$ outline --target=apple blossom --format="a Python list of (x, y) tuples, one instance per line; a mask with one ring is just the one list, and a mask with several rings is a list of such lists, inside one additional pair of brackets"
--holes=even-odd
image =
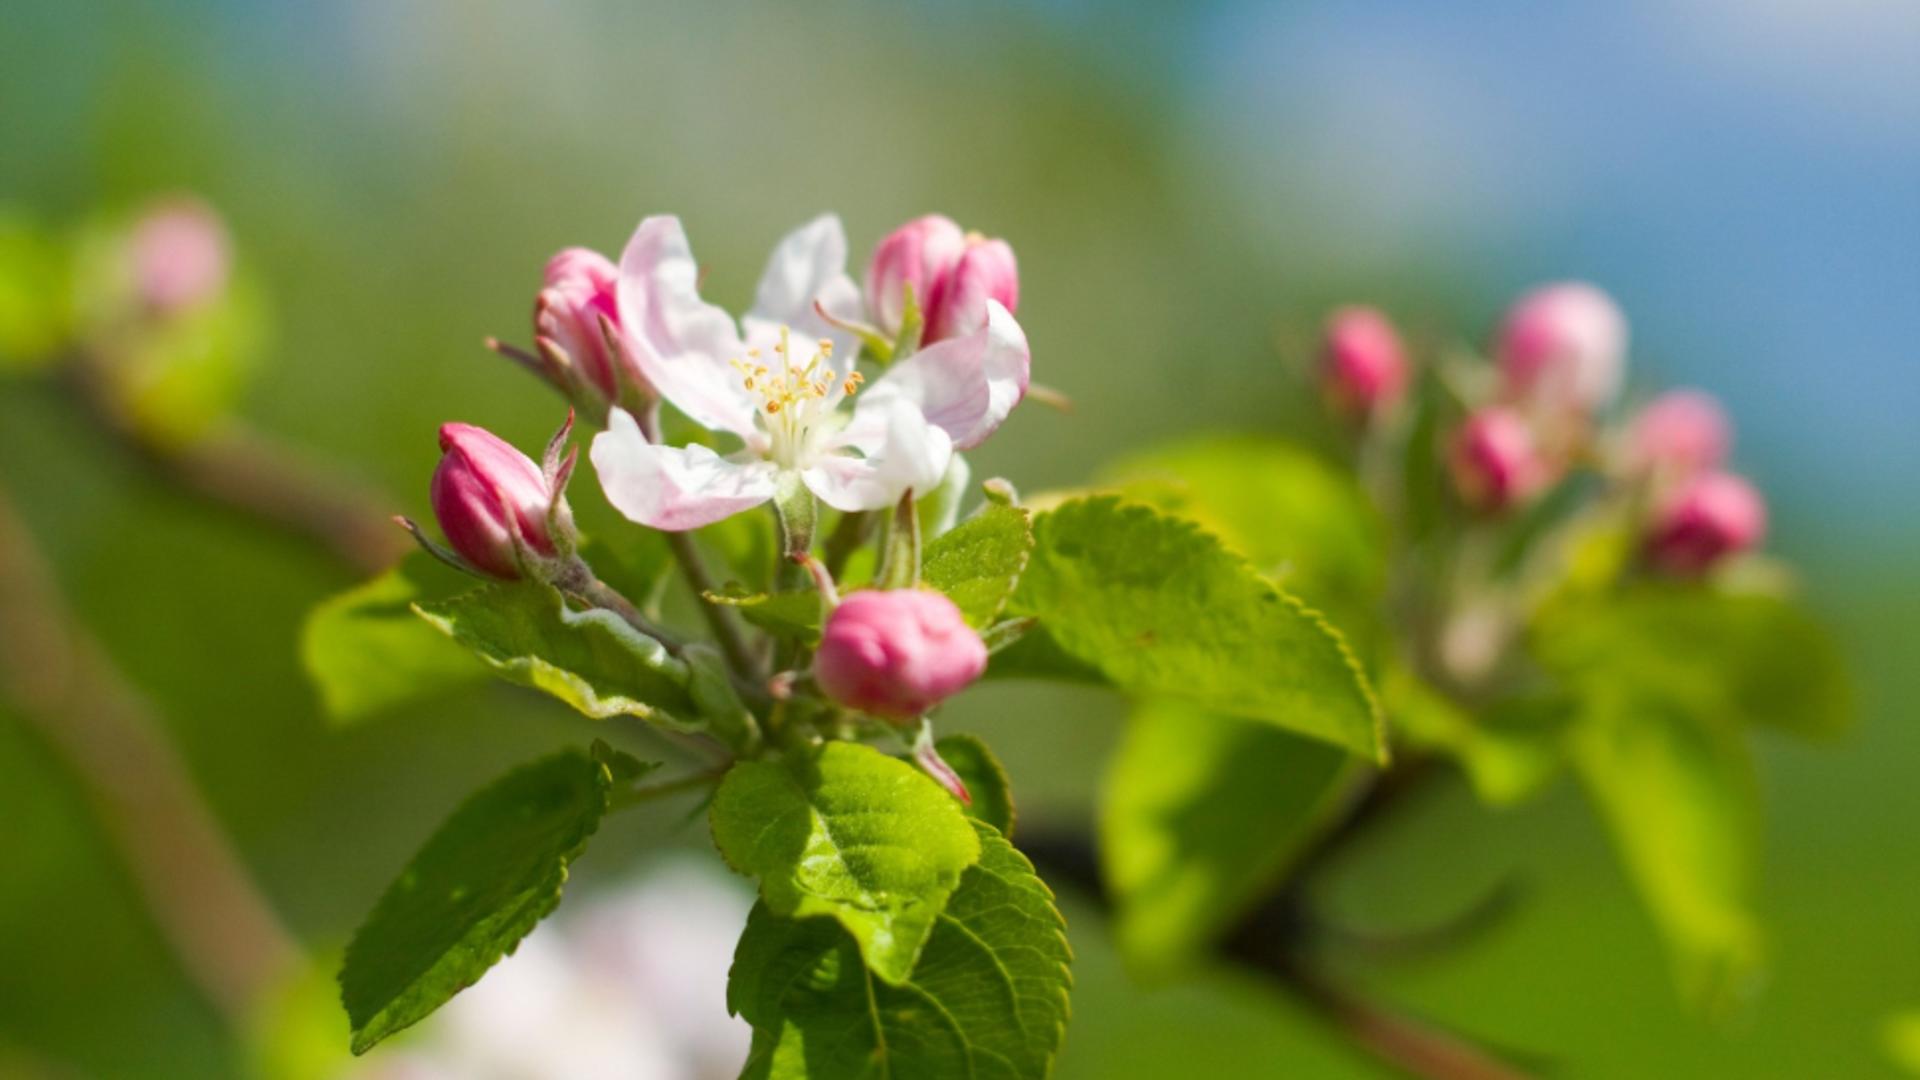
[(854, 592), (835, 608), (825, 623), (812, 668), (817, 681), (827, 696), (847, 707), (897, 722), (914, 719), (973, 682), (985, 669), (988, 657), (985, 645), (951, 600), (939, 592), (911, 589)]
[(1702, 391), (1681, 389), (1664, 393), (1645, 406), (1633, 420), (1628, 433), (1627, 457), (1634, 468), (1680, 477), (1724, 464), (1731, 444), (1731, 425), (1717, 400)]
[(1729, 472), (1709, 471), (1693, 476), (1659, 503), (1647, 540), (1648, 555), (1657, 566), (1677, 574), (1699, 574), (1727, 556), (1754, 547), (1765, 533), (1767, 517), (1764, 500), (1749, 482)]
[(1550, 478), (1550, 469), (1541, 455), (1529, 425), (1519, 413), (1505, 407), (1490, 407), (1471, 415), (1456, 436), (1449, 462), (1456, 487), (1464, 501), (1478, 509), (1497, 512), (1524, 501), (1543, 488)]
[(527, 551), (546, 558), (558, 555), (560, 549), (549, 523), (557, 499), (558, 522), (563, 529), (570, 526), (570, 514), (563, 497), (555, 492), (539, 465), (500, 438), (483, 429), (463, 423), (443, 424), (438, 437), (444, 454), (431, 480), (431, 501), (435, 516), (451, 548), (474, 569), (505, 581), (522, 578)]
[(964, 335), (934, 344), (893, 365), (863, 391), (864, 375), (853, 369), (857, 340), (846, 327), (858, 313), (860, 293), (844, 270), (847, 243), (838, 218), (826, 214), (788, 235), (776, 249), (763, 274), (753, 307), (739, 323), (699, 297), (697, 266), (678, 218), (660, 215), (643, 220), (621, 258), (617, 296), (621, 338), (650, 385), (691, 420), (711, 430), (738, 437), (744, 446), (725, 456), (703, 445), (673, 447), (652, 443), (636, 417), (616, 407), (590, 453), (611, 504), (635, 522), (672, 532), (696, 528), (767, 502), (798, 484), (840, 511), (866, 511), (892, 505), (908, 492), (928, 492), (938, 485), (954, 452), (976, 446), (994, 431), (1026, 393), (1030, 360), (1025, 335), (1003, 304), (989, 298), (983, 325)]
[(1408, 370), (1401, 342), (1391, 322), (1377, 308), (1350, 306), (1337, 309), (1327, 320), (1323, 346), (1323, 379), (1329, 397), (1340, 410), (1363, 416), (1397, 399), (1404, 390)]
[(1495, 350), (1507, 392), (1516, 402), (1585, 413), (1606, 405), (1616, 395), (1623, 379), (1628, 332), (1624, 316), (1608, 294), (1588, 283), (1568, 282), (1544, 286), (1522, 296), (1509, 310), (1500, 329)]

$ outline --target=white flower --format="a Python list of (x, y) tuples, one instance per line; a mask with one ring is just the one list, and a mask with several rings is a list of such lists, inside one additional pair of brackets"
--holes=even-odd
[(590, 453), (610, 503), (635, 522), (672, 532), (696, 528), (772, 500), (784, 474), (797, 479), (828, 505), (843, 511), (874, 510), (893, 504), (908, 491), (927, 493), (938, 485), (954, 452), (978, 445), (997, 428), (1028, 389), (1029, 353), (1024, 333), (1003, 306), (989, 300), (987, 324), (971, 334), (941, 341), (895, 364), (869, 387), (853, 368), (858, 341), (818, 312), (849, 322), (862, 314), (859, 291), (845, 271), (847, 244), (839, 218), (825, 214), (785, 237), (768, 261), (752, 309), (739, 323), (697, 295), (698, 269), (678, 218), (662, 215), (643, 220), (621, 258), (617, 296), (623, 342), (650, 384), (686, 416), (711, 430), (740, 437), (743, 447), (725, 456), (699, 444), (681, 448), (650, 444), (633, 416), (616, 408)]

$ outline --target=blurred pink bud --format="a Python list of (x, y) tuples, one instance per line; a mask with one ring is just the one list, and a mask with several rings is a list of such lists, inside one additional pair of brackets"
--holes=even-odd
[(611, 347), (602, 328), (603, 317), (617, 329), (619, 324), (616, 296), (617, 269), (609, 259), (589, 249), (575, 247), (562, 250), (550, 259), (545, 269), (545, 284), (535, 304), (535, 335), (556, 345), (609, 402), (618, 402), (624, 386), (645, 386), (636, 368)]
[(1363, 416), (1399, 398), (1407, 379), (1407, 366), (1401, 342), (1391, 322), (1379, 311), (1370, 307), (1350, 306), (1337, 309), (1327, 320), (1323, 349), (1323, 377), (1330, 398), (1341, 410)]
[(1499, 512), (1529, 498), (1547, 484), (1551, 472), (1541, 454), (1526, 420), (1518, 413), (1508, 408), (1490, 407), (1471, 415), (1455, 437), (1449, 464), (1461, 498), (1476, 509)]
[(936, 283), (947, 277), (966, 249), (966, 238), (959, 225), (943, 215), (931, 214), (914, 219), (892, 231), (875, 249), (867, 271), (865, 286), (869, 314), (888, 339), (898, 335), (904, 315), (905, 287), (910, 284), (918, 305), (925, 316)]
[(988, 320), (987, 300), (997, 300), (1011, 315), (1017, 311), (1019, 288), (1017, 264), (1013, 250), (1004, 240), (987, 238), (971, 232), (966, 238), (966, 248), (948, 274), (934, 282), (925, 303), (926, 327), (923, 342), (927, 344), (972, 333), (984, 326)]
[(916, 589), (854, 592), (837, 606), (827, 620), (812, 668), (822, 691), (843, 706), (894, 721), (909, 721), (919, 716), (977, 679), (987, 666), (987, 648), (950, 599), (940, 593)]
[[(444, 454), (431, 481), (431, 503), (439, 525), (453, 550), (479, 571), (506, 581), (523, 577), (514, 532), (535, 554), (554, 556), (557, 548), (548, 527), (548, 512), (554, 498), (540, 467), (514, 447), (484, 429), (459, 422), (442, 425), (438, 439)], [(563, 505), (561, 513), (564, 522), (567, 512)]]
[(1633, 467), (1673, 476), (1685, 476), (1723, 464), (1731, 445), (1731, 426), (1721, 406), (1711, 395), (1695, 390), (1674, 390), (1660, 395), (1642, 409), (1631, 424), (1627, 453)]
[(1625, 318), (1610, 297), (1590, 284), (1571, 282), (1544, 286), (1524, 295), (1509, 309), (1498, 335), (1496, 352), (1508, 393), (1515, 400), (1584, 412), (1606, 405), (1617, 393), (1623, 378), (1628, 334)]
[(1665, 499), (1658, 508), (1646, 543), (1649, 556), (1660, 567), (1678, 574), (1700, 574), (1724, 557), (1756, 546), (1765, 533), (1767, 518), (1764, 500), (1751, 484), (1734, 474), (1711, 470), (1692, 477)]
[(152, 311), (167, 314), (194, 307), (215, 297), (226, 287), (230, 269), (230, 250), (227, 232), (219, 216), (205, 204), (189, 197), (176, 197), (154, 205), (135, 224), (128, 244), (134, 287), (140, 300)]

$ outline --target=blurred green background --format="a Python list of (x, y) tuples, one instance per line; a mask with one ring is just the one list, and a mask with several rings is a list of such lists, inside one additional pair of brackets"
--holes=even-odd
[[(10, 8), (0, 38), (0, 202), (56, 222), (174, 190), (198, 191), (228, 214), (245, 266), (272, 294), (275, 341), (244, 410), (251, 422), (424, 512), (437, 423), (462, 418), (531, 447), (559, 420), (557, 404), (480, 347), (485, 334), (522, 339), (543, 259), (567, 243), (616, 251), (643, 213), (681, 213), (721, 302), (744, 301), (772, 240), (820, 209), (843, 214), (858, 257), (892, 224), (934, 208), (1015, 243), (1037, 377), (1073, 395), (1074, 415), (1025, 408), (973, 463), (1031, 489), (1078, 482), (1114, 453), (1200, 427), (1291, 432), (1311, 414), (1274, 343), (1301, 339), (1332, 302), (1379, 301), (1426, 341), (1479, 340), (1507, 297), (1541, 278), (1588, 276), (1617, 295), (1634, 321), (1639, 385), (1689, 381), (1721, 393), (1743, 426), (1736, 456), (1774, 500), (1774, 549), (1803, 566), (1811, 599), (1843, 639), (1862, 689), (1862, 724), (1841, 746), (1764, 748), (1772, 985), (1748, 1016), (1716, 1026), (1682, 1008), (1654, 933), (1574, 792), (1490, 817), (1454, 782), (1340, 868), (1330, 901), (1355, 923), (1399, 927), (1445, 916), (1509, 875), (1527, 888), (1518, 914), (1462, 953), (1353, 973), (1388, 999), (1579, 1076), (1869, 1076), (1894, 1074), (1880, 1031), (1889, 1014), (1920, 1004), (1920, 738), (1907, 703), (1920, 695), (1920, 508), (1911, 477), (1920, 460), (1920, 305), (1920, 9), (1898, 0), (1502, 5), (1127, 5), (1068, 0), (984, 4), (679, 5), (360, 0), (326, 5), (74, 0)], [(298, 620), (350, 577), (301, 546), (153, 486), (44, 384), (0, 383), (0, 469), (81, 613), (159, 709), (222, 822), (286, 919), (307, 940), (337, 945), (432, 825), (469, 789), (509, 764), (594, 733), (550, 702), (495, 687), (342, 731), (328, 728), (297, 665)], [(218, 1077), (237, 1071), (216, 1017), (175, 968), (57, 758), (20, 723), (2, 722), (0, 742), (0, 1052), (104, 1077)], [(1229, 975), (1152, 991), (1127, 984), (1092, 912), (1068, 897), (1079, 982), (1061, 1077), (1354, 1076), (1370, 1069), (1266, 988)], [(991, 685), (945, 718), (1000, 748), (1031, 819), (1084, 820), (1122, 709), (1101, 694)], [(623, 822), (586, 862), (586, 884), (661, 832)]]

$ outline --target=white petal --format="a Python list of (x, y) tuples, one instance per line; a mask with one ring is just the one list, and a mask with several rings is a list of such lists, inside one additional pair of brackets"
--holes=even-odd
[(924, 495), (939, 486), (954, 451), (950, 438), (943, 431), (928, 424), (911, 403), (896, 399), (862, 404), (835, 441), (835, 448), (859, 451), (860, 455), (831, 453), (823, 456), (801, 474), (804, 484), (830, 506), (842, 511), (876, 510), (893, 505), (910, 490)]
[(956, 450), (972, 449), (993, 433), (1026, 394), (1031, 359), (1025, 334), (1010, 313), (998, 302), (989, 299), (987, 324), (971, 334), (938, 342), (895, 365), (872, 386), (867, 395), (873, 399), (903, 398), (918, 407), (929, 422), (948, 433)]
[(775, 492), (775, 466), (765, 461), (741, 463), (722, 458), (711, 449), (700, 445), (677, 448), (648, 443), (631, 415), (616, 407), (609, 415), (608, 429), (595, 437), (589, 454), (609, 502), (630, 520), (659, 530), (682, 531), (700, 527), (767, 502)]
[(641, 372), (669, 403), (706, 428), (748, 435), (754, 430), (754, 400), (729, 362), (746, 351), (732, 318), (723, 310), (700, 299), (697, 287), (699, 271), (680, 221), (671, 215), (645, 218), (629, 242), (620, 259), (617, 298), (621, 327)]
[(791, 327), (795, 337), (795, 363), (804, 363), (819, 339), (834, 342), (832, 361), (837, 381), (852, 369), (858, 342), (854, 335), (821, 318), (815, 309), (816, 302), (840, 320), (855, 320), (861, 316), (860, 291), (846, 271), (848, 244), (838, 215), (824, 214), (788, 234), (773, 251), (759, 283), (753, 308), (742, 321), (748, 344), (768, 352), (778, 339), (781, 326)]

